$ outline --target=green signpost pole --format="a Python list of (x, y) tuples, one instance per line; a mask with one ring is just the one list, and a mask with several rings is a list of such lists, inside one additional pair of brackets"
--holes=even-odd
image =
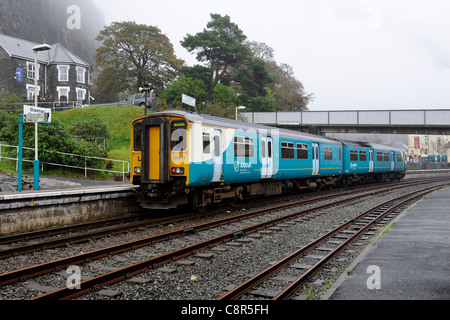
[(18, 158), (18, 191), (22, 191), (22, 168), (23, 148), (23, 115), (19, 115), (19, 139)]

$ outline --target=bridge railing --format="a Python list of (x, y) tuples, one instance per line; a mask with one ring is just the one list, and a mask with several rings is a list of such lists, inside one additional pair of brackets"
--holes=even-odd
[(341, 125), (372, 126), (379, 125), (393, 126), (402, 125), (415, 125), (424, 126), (443, 125), (450, 126), (450, 110), (446, 109), (432, 109), (428, 110), (370, 110), (348, 111), (314, 111), (292, 112), (244, 112), (240, 113), (251, 123), (274, 125), (330, 125), (328, 126)]

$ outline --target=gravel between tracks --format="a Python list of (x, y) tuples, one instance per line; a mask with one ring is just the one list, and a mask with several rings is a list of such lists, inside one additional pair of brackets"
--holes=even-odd
[[(192, 256), (165, 265), (163, 271), (158, 269), (147, 271), (134, 278), (145, 283), (137, 283), (130, 281), (124, 281), (108, 286), (109, 292), (116, 293), (111, 296), (92, 293), (76, 298), (82, 300), (122, 299), (127, 300), (192, 300), (215, 299), (225, 292), (225, 288), (239, 283), (265, 268), (275, 261), (303, 246), (335, 226), (367, 210), (375, 205), (389, 200), (399, 195), (414, 191), (422, 187), (409, 187), (373, 197), (368, 200), (354, 202), (350, 205), (345, 205), (324, 211), (313, 219), (303, 219), (303, 222), (283, 223), (281, 228), (273, 230), (269, 233), (259, 232), (259, 237), (247, 237), (202, 252), (213, 256), (199, 257)], [(189, 223), (181, 224), (123, 234), (83, 244), (0, 260), (0, 272), (5, 272), (26, 267), (30, 265), (96, 249), (100, 247), (128, 241), (153, 234), (164, 232), (177, 228), (189, 228)], [(132, 251), (123, 254), (80, 266), (82, 277), (94, 276), (107, 272), (109, 268), (119, 268), (205, 239), (213, 232), (218, 233), (211, 230)], [(332, 272), (321, 272), (308, 284), (301, 297), (319, 299), (321, 294), (339, 277), (367, 245), (372, 243), (370, 239), (359, 246), (353, 246), (339, 256), (344, 262), (333, 261), (329, 268)], [(28, 299), (37, 295), (37, 292), (31, 289), (34, 279), (30, 279), (18, 285), (7, 286), (0, 288), (0, 299)], [(62, 271), (57, 274), (49, 274), (36, 281), (43, 285), (58, 288), (65, 286), (67, 280)], [(222, 226), (222, 233), (234, 231), (232, 226)], [(197, 220), (195, 224), (204, 222)], [(245, 297), (251, 300), (251, 295)]]

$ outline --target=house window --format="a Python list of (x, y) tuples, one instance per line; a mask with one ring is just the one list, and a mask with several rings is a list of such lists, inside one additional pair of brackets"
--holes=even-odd
[(70, 87), (57, 87), (58, 96), (58, 100), (61, 100), (62, 97), (65, 97), (65, 100), (68, 101), (69, 101), (69, 97)]
[[(34, 80), (35, 72), (35, 67), (34, 63), (30, 62), (27, 62), (27, 78), (33, 80)], [(38, 71), (40, 70), (40, 66), (38, 64)], [(39, 74), (38, 72), (37, 80), (39, 80)]]
[[(35, 90), (35, 86), (33, 85), (26, 85), (27, 95), (27, 99), (30, 101), (34, 100)], [(38, 97), (40, 94), (40, 86), (38, 86)]]
[(77, 82), (80, 83), (85, 83), (85, 78), (86, 68), (78, 67), (77, 68)]
[(82, 104), (85, 99), (86, 93), (86, 89), (76, 88), (77, 96), (77, 102), (80, 104)]
[(69, 81), (69, 73), (70, 67), (66, 65), (59, 65), (57, 66), (58, 72), (58, 80), (61, 81)]

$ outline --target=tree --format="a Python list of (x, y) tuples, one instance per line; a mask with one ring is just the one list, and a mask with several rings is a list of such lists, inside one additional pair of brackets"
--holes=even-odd
[(274, 77), (268, 70), (263, 60), (259, 58), (254, 58), (244, 67), (239, 69), (234, 78), (240, 85), (240, 102), (247, 107), (249, 111), (276, 111), (276, 102), (272, 95), (270, 90), (267, 86), (274, 81)]
[(190, 52), (197, 52), (197, 61), (209, 63), (211, 71), (206, 96), (206, 103), (210, 102), (215, 88), (221, 79), (226, 79), (231, 67), (248, 61), (251, 56), (251, 51), (244, 43), (246, 37), (236, 24), (232, 23), (228, 15), (222, 16), (219, 14), (211, 14), (211, 21), (207, 23), (207, 28), (195, 35), (188, 34), (180, 44)]
[(284, 111), (301, 111), (308, 110), (307, 106), (314, 98), (313, 94), (308, 94), (305, 92), (303, 84), (294, 77), (294, 73), (292, 68), (290, 65), (286, 64), (277, 65), (274, 61), (267, 63), (268, 68), (275, 77), (274, 83), (268, 85), (272, 91), (277, 103), (277, 110)]
[(191, 111), (195, 111), (202, 112), (202, 104), (205, 98), (205, 93), (206, 85), (202, 80), (198, 79), (194, 79), (186, 76), (183, 73), (180, 77), (167, 86), (166, 90), (161, 94), (161, 98), (166, 101), (169, 106), (177, 108), (180, 107), (181, 109), (181, 103), (182, 93), (186, 94), (195, 98), (196, 98), (196, 109), (192, 107)]
[(157, 27), (140, 24), (133, 22), (114, 22), (109, 26), (104, 28), (100, 33), (96, 39), (102, 43), (101, 47), (97, 49), (97, 55), (96, 57), (98, 66), (102, 71), (97, 81), (97, 93), (104, 95), (113, 92), (121, 92), (129, 90), (135, 92), (146, 83), (150, 83), (155, 90), (162, 90), (177, 74), (178, 68), (183, 64), (182, 60), (176, 58), (172, 44), (169, 40)]
[(276, 109), (282, 111), (296, 111), (307, 110), (308, 103), (313, 100), (313, 94), (308, 94), (305, 92), (303, 84), (294, 77), (294, 71), (290, 65), (283, 63), (279, 66), (274, 59), (274, 50), (265, 43), (253, 42), (246, 42), (247, 46), (251, 49), (255, 57), (262, 59), (270, 74), (274, 77), (272, 82), (267, 84), (271, 91), (276, 101)]

